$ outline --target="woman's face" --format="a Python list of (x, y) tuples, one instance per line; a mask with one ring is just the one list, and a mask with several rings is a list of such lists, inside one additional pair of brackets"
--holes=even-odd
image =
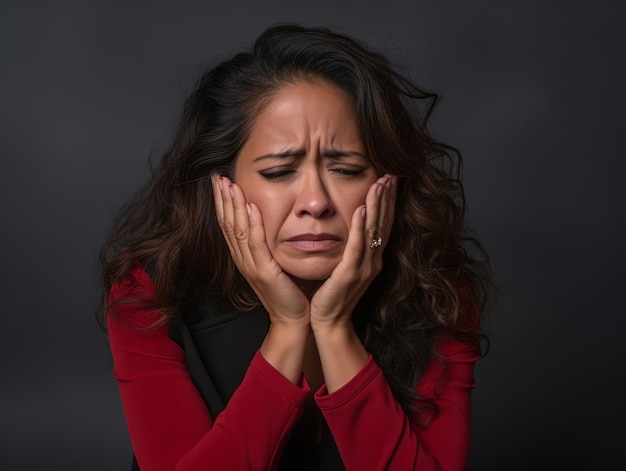
[(242, 189), (247, 200), (257, 205), (263, 217), (266, 240), (273, 257), (286, 273), (303, 280), (325, 280), (340, 261), (347, 240), (351, 219), (356, 208), (364, 204), (367, 191), (379, 176), (365, 154), (348, 98), (342, 91), (325, 84), (300, 83), (285, 86), (276, 93), (256, 119), (248, 139), (237, 157), (233, 178)]

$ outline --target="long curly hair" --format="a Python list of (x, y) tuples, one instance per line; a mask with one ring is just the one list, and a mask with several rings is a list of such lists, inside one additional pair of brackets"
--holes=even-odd
[(461, 156), (454, 148), (434, 140), (426, 125), (438, 97), (415, 86), (389, 63), (384, 56), (353, 39), (322, 28), (305, 28), (294, 25), (277, 25), (261, 34), (250, 51), (239, 53), (203, 74), (185, 103), (175, 136), (148, 184), (119, 214), (100, 256), (103, 269), (103, 319), (107, 314), (107, 301), (112, 283), (126, 281), (137, 262), (148, 265), (155, 287), (155, 297), (140, 301), (162, 313), (161, 323), (177, 315), (185, 298), (201, 290), (227, 298), (238, 310), (250, 310), (261, 303), (236, 268), (216, 220), (210, 177), (213, 173), (231, 175), (237, 155), (244, 144), (258, 114), (280, 88), (295, 83), (324, 81), (344, 91), (351, 101), (365, 150), (380, 175), (387, 173), (399, 176), (396, 216), (385, 253), (383, 269), (366, 292), (353, 315), (358, 333), (384, 373), (398, 401), (406, 411), (416, 411), (422, 399), (415, 396), (415, 387), (435, 349), (437, 338), (446, 333), (466, 342), (479, 343), (480, 332), (479, 315), (487, 299), (490, 283), (489, 264), (483, 250), (464, 230), (465, 198), (460, 178)]

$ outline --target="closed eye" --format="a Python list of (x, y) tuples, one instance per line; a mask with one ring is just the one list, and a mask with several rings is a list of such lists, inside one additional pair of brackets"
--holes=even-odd
[(330, 170), (333, 171), (333, 172), (348, 176), (354, 176), (359, 175), (364, 173), (364, 169), (362, 168), (348, 168), (340, 167), (338, 168), (334, 168)]
[(271, 169), (269, 170), (263, 170), (258, 172), (263, 178), (270, 180), (279, 180), (286, 179), (290, 174), (295, 173), (295, 170), (289, 169)]

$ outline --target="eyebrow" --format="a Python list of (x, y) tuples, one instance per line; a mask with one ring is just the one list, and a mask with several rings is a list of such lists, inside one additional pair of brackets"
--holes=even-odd
[[(294, 150), (288, 150), (283, 152), (266, 154), (257, 157), (252, 161), (255, 162), (265, 159), (274, 158), (280, 158), (301, 157), (306, 154), (306, 149), (296, 149)], [(365, 159), (367, 158), (364, 154), (356, 151), (345, 151), (329, 149), (321, 152), (324, 157), (339, 158), (353, 156), (357, 156), (361, 157)]]

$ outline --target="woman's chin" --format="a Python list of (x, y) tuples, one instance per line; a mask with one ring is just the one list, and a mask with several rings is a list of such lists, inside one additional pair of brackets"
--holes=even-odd
[(310, 299), (315, 292), (330, 276), (336, 265), (331, 266), (305, 267), (303, 266), (295, 267), (291, 270), (283, 269), (290, 277), (294, 282)]
[(281, 261), (280, 257), (276, 257), (276, 261), (287, 274), (294, 279), (311, 282), (322, 282), (329, 278), (333, 271), (339, 263), (340, 257), (310, 257), (298, 259), (289, 259), (285, 257)]
[(294, 281), (313, 282), (321, 283), (329, 278), (336, 265), (331, 267), (327, 266), (319, 267), (308, 267), (303, 266), (299, 267), (292, 267), (292, 269), (288, 269), (284, 266), (283, 269)]
[(303, 279), (290, 275), (290, 277), (296, 285), (306, 296), (310, 300), (315, 293), (324, 282), (326, 280), (311, 280)]

